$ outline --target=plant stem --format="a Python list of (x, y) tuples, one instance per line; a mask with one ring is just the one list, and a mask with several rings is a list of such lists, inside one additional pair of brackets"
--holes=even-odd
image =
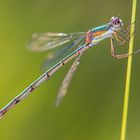
[[(126, 140), (126, 135), (127, 121), (128, 111), (129, 97), (130, 91), (131, 77), (132, 57), (133, 56), (129, 56), (128, 59), (127, 68), (126, 81), (125, 86), (124, 101), (123, 108), (122, 121), (121, 132), (121, 136), (120, 140)], [(131, 23), (134, 23), (136, 20), (136, 10), (137, 0), (133, 0), (132, 8), (132, 12)], [(132, 36), (132, 37), (129, 44), (129, 53), (132, 53), (133, 51), (134, 36)], [(131, 26), (130, 35), (130, 37), (133, 33), (135, 29), (135, 24), (132, 24)]]

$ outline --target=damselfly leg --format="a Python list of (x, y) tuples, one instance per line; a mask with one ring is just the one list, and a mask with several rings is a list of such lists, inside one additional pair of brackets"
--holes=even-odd
[(134, 30), (134, 31), (130, 36), (130, 29), (132, 25), (136, 23), (135, 21), (134, 23), (133, 23), (129, 25), (128, 25), (126, 29), (119, 30), (113, 33), (112, 35), (112, 37), (113, 35), (116, 40), (118, 44), (118, 45), (123, 46), (125, 46), (123, 45), (127, 42), (129, 42), (129, 41), (132, 37), (134, 34), (136, 30)]
[(128, 53), (120, 54), (116, 54), (114, 44), (114, 40), (111, 36), (110, 38), (111, 42), (111, 56), (118, 59), (122, 58), (126, 58), (131, 55), (133, 55), (139, 53), (140, 53), (140, 49), (137, 49), (139, 50), (132, 52), (134, 53)]

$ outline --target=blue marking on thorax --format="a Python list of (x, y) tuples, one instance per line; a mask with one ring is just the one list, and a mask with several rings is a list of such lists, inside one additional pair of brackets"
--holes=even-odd
[(106, 25), (99, 26), (92, 29), (90, 30), (93, 32), (104, 30), (109, 30), (110, 26), (109, 28), (109, 24), (104, 24)]
[(109, 24), (101, 26), (95, 28), (91, 30), (93, 33), (97, 31), (106, 30), (106, 32), (103, 32), (105, 33), (98, 35), (100, 36), (93, 37), (90, 45), (88, 46), (92, 47), (96, 45), (102, 41), (103, 40), (110, 37), (113, 31), (108, 25)]

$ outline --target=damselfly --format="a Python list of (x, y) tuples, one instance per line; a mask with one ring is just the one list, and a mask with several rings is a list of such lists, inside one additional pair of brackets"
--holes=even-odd
[[(3, 108), (0, 111), (0, 117), (1, 117), (10, 109), (22, 100), (28, 95), (32, 92), (40, 85), (45, 81), (49, 79), (56, 71), (68, 62), (73, 58), (76, 57), (76, 58), (62, 83), (57, 99), (56, 104), (58, 105), (67, 92), (68, 87), (75, 72), (79, 64), (80, 58), (83, 53), (90, 48), (91, 48), (99, 43), (103, 40), (107, 38), (110, 38), (111, 44), (111, 53), (112, 57), (119, 59), (120, 58), (125, 58), (131, 55), (135, 54), (140, 53), (140, 49), (130, 54), (126, 53), (127, 54), (116, 54), (114, 45), (115, 41), (118, 45), (123, 45), (127, 42), (129, 41), (133, 34), (132, 33), (130, 37), (130, 29), (131, 25), (127, 26), (125, 30), (122, 21), (119, 17), (112, 17), (109, 23), (106, 24), (95, 28), (90, 29), (88, 32), (65, 33), (48, 33), (34, 34), (31, 42), (28, 46), (34, 51), (46, 51), (50, 49), (57, 48), (62, 45), (67, 45), (67, 46), (62, 49), (59, 52), (54, 58), (58, 57), (59, 55), (63, 56), (63, 54), (67, 54), (65, 56), (48, 70), (44, 73), (36, 80), (31, 84), (22, 92)], [(68, 45), (68, 43), (70, 42), (72, 43)], [(68, 55), (66, 52), (70, 52)]]

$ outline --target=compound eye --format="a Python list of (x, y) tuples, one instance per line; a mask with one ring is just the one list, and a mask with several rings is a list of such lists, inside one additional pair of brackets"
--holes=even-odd
[(116, 24), (120, 24), (120, 20), (118, 19), (114, 19), (113, 22), (113, 24), (118, 25)]

